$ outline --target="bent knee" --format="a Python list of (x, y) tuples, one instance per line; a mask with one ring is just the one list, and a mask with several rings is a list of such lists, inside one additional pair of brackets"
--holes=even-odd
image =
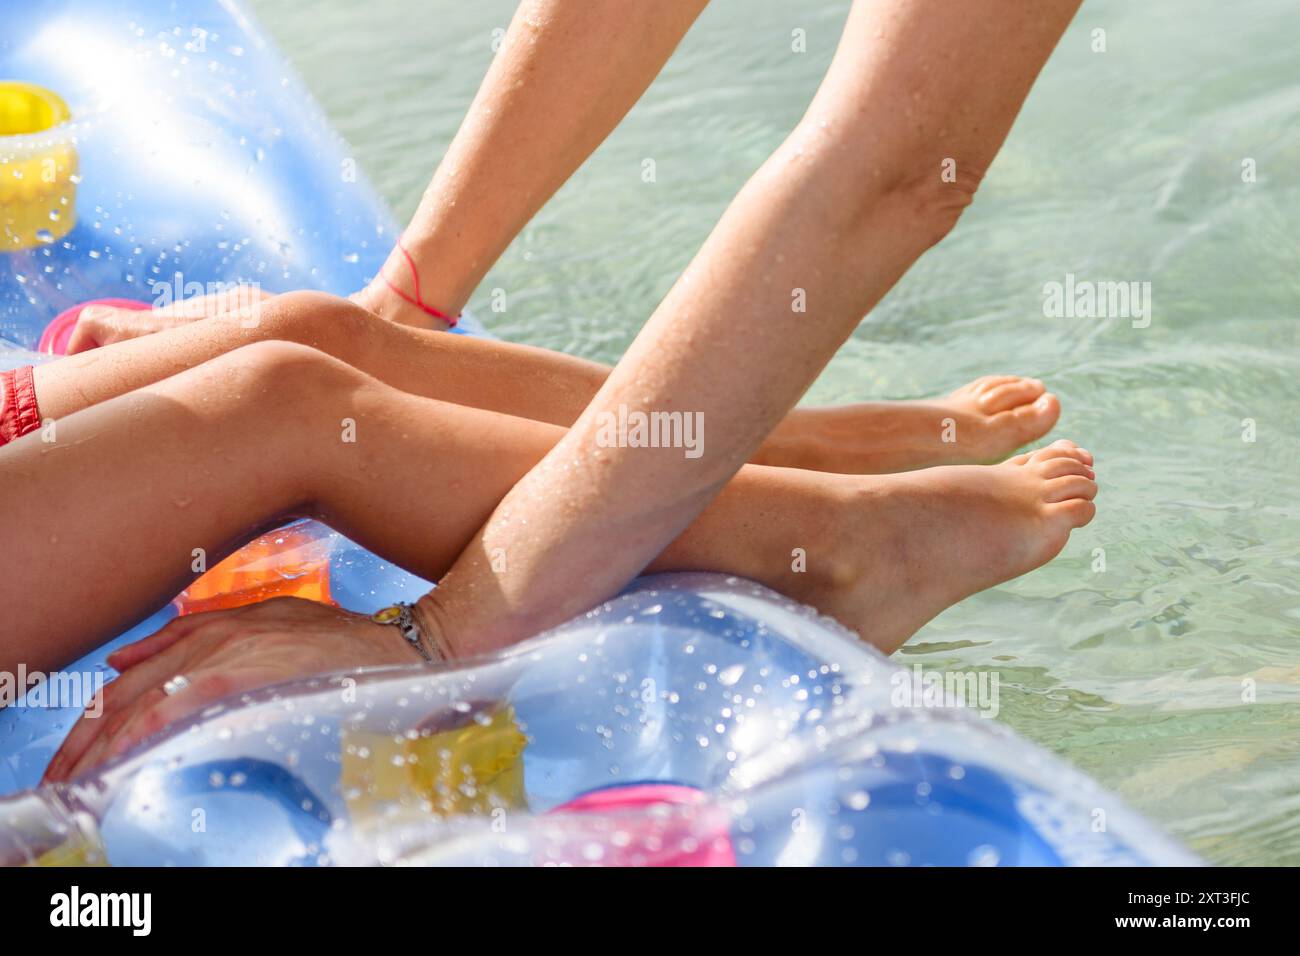
[(961, 163), (952, 157), (944, 157), (936, 174), (922, 177), (906, 186), (907, 192), (917, 211), (918, 219), (929, 232), (930, 245), (937, 243), (952, 231), (963, 213), (972, 203), (984, 177), (985, 168), (969, 162)]
[(265, 333), (277, 339), (309, 346), (331, 354), (338, 354), (352, 344), (361, 340), (373, 319), (364, 309), (348, 300), (326, 293), (314, 291), (296, 291), (280, 295), (260, 306), (259, 323)]
[(332, 394), (361, 378), (360, 373), (337, 359), (313, 347), (292, 341), (265, 340), (240, 347), (215, 360), (221, 370), (240, 379), (247, 388), (249, 398), (260, 402), (279, 397), (292, 402), (302, 402), (322, 393)]
[(984, 169), (949, 157), (940, 158), (915, 164), (909, 169), (901, 169), (885, 179), (877, 200), (884, 208), (892, 208), (907, 228), (913, 230), (917, 240), (926, 250), (939, 242), (954, 229), (965, 210), (970, 206), (983, 179)]
[(984, 177), (986, 166), (980, 162), (954, 154), (952, 146), (937, 142), (926, 136), (907, 137), (891, 143), (863, 139), (856, 123), (833, 124), (828, 131), (804, 127), (791, 139), (795, 147), (819, 142), (817, 181), (839, 184), (827, 198), (826, 209), (850, 229), (879, 229), (883, 216), (892, 234), (914, 233), (918, 244), (928, 248), (949, 234), (972, 201)]

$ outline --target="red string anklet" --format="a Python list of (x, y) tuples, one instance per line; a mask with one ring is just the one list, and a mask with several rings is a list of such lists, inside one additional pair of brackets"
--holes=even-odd
[(451, 328), (456, 326), (460, 316), (451, 316), (425, 303), (421, 296), (418, 270), (412, 257), (403, 242), (402, 235), (397, 237), (397, 247), (402, 253), (405, 258), (412, 277), (414, 289), (414, 297), (408, 295), (392, 282), (381, 272), (381, 277), (391, 290), (401, 298), (419, 308), (427, 314), (447, 322)]

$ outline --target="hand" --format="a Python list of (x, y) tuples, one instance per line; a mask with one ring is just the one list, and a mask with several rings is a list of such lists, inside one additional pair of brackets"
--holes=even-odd
[[(71, 355), (110, 344), (140, 337), (204, 319), (229, 316), (241, 312), (249, 312), (249, 324), (253, 325), (259, 322), (256, 312), (276, 295), (251, 286), (242, 286), (225, 292), (188, 299), (159, 308), (137, 310), (104, 305), (89, 306), (81, 312), (65, 353)], [(448, 326), (401, 299), (377, 278), (370, 285), (347, 297), (349, 301), (382, 319), (419, 328), (442, 330)]]
[[(45, 771), (44, 782), (67, 781), (122, 753), (148, 737), (220, 699), (297, 678), (348, 669), (421, 663), (423, 658), (394, 627), (373, 623), (368, 617), (323, 604), (296, 598), (277, 598), (244, 607), (177, 617), (156, 633), (109, 655), (108, 663), (123, 673), (102, 690), (102, 711), (97, 718), (82, 715)], [(190, 685), (170, 696), (163, 689), (164, 682), (183, 674)]]
[(113, 343), (135, 338), (206, 318), (259, 309), (273, 294), (251, 285), (240, 285), (224, 291), (171, 303), (166, 306), (151, 309), (135, 310), (104, 305), (90, 306), (81, 312), (70, 338), (66, 354), (71, 355)]

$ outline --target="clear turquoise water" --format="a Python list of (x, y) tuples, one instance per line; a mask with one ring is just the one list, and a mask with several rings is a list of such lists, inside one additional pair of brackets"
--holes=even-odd
[[(1043, 76), (977, 201), (952, 237), (927, 257), (865, 322), (818, 382), (810, 401), (930, 395), (987, 372), (1018, 372), (1043, 377), (1062, 396), (1065, 412), (1056, 434), (1075, 438), (1096, 452), (1103, 488), (1098, 519), (1049, 567), (952, 608), (915, 637), (903, 654), (930, 665), (998, 672), (1002, 719), (1096, 777), (1214, 863), (1300, 863), (1300, 516), (1295, 491), (1300, 452), (1300, 272), (1300, 95), (1294, 43), (1300, 18), (1290, 0), (1089, 1)], [(799, 117), (831, 56), (848, 3), (843, 0), (716, 0), (660, 79), (618, 132), (524, 233), (489, 276), (476, 304), (498, 335), (614, 362), (700, 243), (733, 194)], [(411, 211), (490, 61), (493, 30), (507, 25), (513, 0), (412, 5), (394, 0), (258, 0), (254, 4), (399, 215)], [(1044, 319), (1041, 288), (1069, 272), (1092, 280), (1151, 281), (1155, 308), (1150, 328), (1134, 329), (1128, 319)], [(491, 315), (487, 296), (494, 286), (509, 290), (509, 312)], [(792, 54), (788, 38), (795, 27), (807, 30), (808, 52)], [(641, 183), (640, 162), (656, 159), (658, 183)], [(1094, 28), (1106, 29), (1107, 52), (1091, 51)], [(1242, 182), (1242, 160), (1255, 160), (1258, 181)], [(1255, 421), (1255, 442), (1242, 441), (1245, 418)]]

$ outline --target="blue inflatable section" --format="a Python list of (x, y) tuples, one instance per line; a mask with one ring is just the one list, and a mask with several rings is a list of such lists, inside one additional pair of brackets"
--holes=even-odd
[[(235, 3), (137, 0), (43, 0), (5, 5), (5, 29), (0, 35), (0, 80), (19, 80), (54, 91), (73, 112), (71, 124), (28, 141), (73, 144), (77, 157), (75, 209), (52, 203), (47, 242), (0, 256), (0, 338), (32, 349), (49, 319), (71, 306), (93, 298), (118, 297), (154, 301), (171, 291), (249, 282), (274, 291), (312, 288), (347, 296), (375, 275), (392, 245), (398, 226), (295, 75)], [(19, 151), (16, 136), (0, 147), (0, 173)]]
[[(387, 670), (330, 676), (273, 688), (211, 709), (86, 781), (32, 790), (78, 711), (20, 704), (0, 713), (0, 862), (155, 864), (1049, 865), (1186, 863), (1194, 860), (1091, 781), (991, 721), (911, 693), (912, 677), (832, 622), (748, 582), (706, 574), (648, 578), (591, 613), (498, 656), (443, 670)], [(11, 8), (0, 44), (0, 76), (54, 89), (70, 106), (72, 121), (38, 138), (0, 137), (0, 169), (64, 144), (76, 147), (75, 202), (58, 202), (35, 244), (0, 249), (0, 368), (40, 360), (30, 351), (50, 318), (78, 301), (111, 296), (153, 301), (169, 286), (180, 294), (234, 282), (350, 293), (376, 273), (397, 227), (291, 71), (234, 2), (47, 1)], [(335, 535), (329, 539), (329, 576), (335, 601), (362, 612), (418, 595), (430, 586)], [(106, 652), (159, 628), (171, 611), (154, 616), (68, 670), (109, 676)]]
[[(316, 679), (263, 691), (238, 704), (218, 706), (86, 782), (15, 797), (0, 812), (16, 826), (0, 836), (0, 858), (38, 860), (71, 841), (117, 865), (220, 865), (439, 864), (476, 865), (720, 863), (726, 865), (1121, 865), (1189, 862), (1191, 858), (1076, 771), (967, 709), (928, 708), (898, 690), (912, 677), (826, 619), (750, 582), (694, 573), (651, 578), (583, 617), (492, 658), (445, 670), (391, 669)], [(698, 795), (645, 811), (617, 798), (647, 785), (662, 793)], [(573, 802), (591, 793), (615, 798), (592, 811)]]

